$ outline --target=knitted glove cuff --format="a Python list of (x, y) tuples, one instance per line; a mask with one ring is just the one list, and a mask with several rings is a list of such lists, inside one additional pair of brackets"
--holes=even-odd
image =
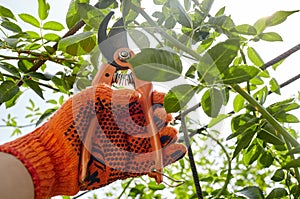
[(45, 125), (33, 131), (34, 132), (16, 140), (5, 144), (0, 147), (0, 151), (8, 153), (14, 156), (20, 160), (24, 165), (28, 171), (31, 175), (35, 189), (34, 192), (36, 199), (43, 198), (49, 194), (49, 190), (53, 186), (55, 173), (53, 169), (54, 167), (47, 151), (43, 145), (40, 141), (40, 139), (36, 136), (37, 132), (43, 131)]
[(72, 103), (66, 103), (62, 109), (58, 111), (55, 115), (60, 115), (60, 117), (52, 117), (49, 122), (46, 123), (32, 132), (24, 136), (13, 141), (0, 146), (0, 151), (8, 153), (19, 159), (24, 165), (26, 167), (32, 178), (35, 190), (35, 199), (42, 199), (49, 198), (56, 195), (74, 195), (79, 191), (78, 182), (78, 164), (79, 160), (78, 155), (74, 150), (64, 135), (65, 131), (72, 121), (67, 121), (66, 109), (71, 109)]

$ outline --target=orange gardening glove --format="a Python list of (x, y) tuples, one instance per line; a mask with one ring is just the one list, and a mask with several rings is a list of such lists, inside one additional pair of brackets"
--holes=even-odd
[[(116, 180), (143, 175), (149, 173), (152, 169), (155, 162), (153, 158), (150, 138), (146, 136), (146, 122), (139, 102), (140, 96), (136, 91), (127, 89), (121, 90), (113, 90), (109, 87), (105, 85), (100, 85), (85, 90), (66, 101), (60, 109), (43, 125), (32, 132), (16, 140), (0, 146), (0, 151), (9, 153), (21, 160), (31, 174), (35, 189), (35, 199), (45, 199), (57, 195), (75, 195), (79, 190), (94, 189), (104, 186)], [(185, 146), (175, 143), (177, 139), (177, 131), (173, 128), (165, 125), (171, 120), (171, 116), (165, 113), (162, 105), (164, 94), (153, 92), (153, 102), (154, 116), (161, 140), (164, 166), (170, 164), (183, 157), (186, 152)], [(87, 176), (84, 182), (79, 182), (79, 176), (81, 155), (82, 147), (84, 147), (90, 120), (95, 115), (98, 121), (97, 127), (90, 137), (92, 138), (92, 142), (90, 151), (91, 155), (88, 165)]]

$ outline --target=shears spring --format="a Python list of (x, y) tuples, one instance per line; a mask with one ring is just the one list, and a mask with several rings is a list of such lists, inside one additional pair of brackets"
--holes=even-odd
[(116, 71), (118, 72), (114, 73), (113, 80), (113, 86), (120, 87), (128, 87), (133, 88), (135, 87), (134, 78), (132, 72), (130, 70), (124, 71), (125, 70), (121, 71)]

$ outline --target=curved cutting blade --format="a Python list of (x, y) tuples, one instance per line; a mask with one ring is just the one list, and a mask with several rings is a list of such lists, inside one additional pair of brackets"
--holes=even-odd
[(108, 24), (110, 20), (114, 13), (115, 12), (110, 12), (103, 20), (100, 25), (98, 31), (98, 42), (99, 48), (103, 55), (107, 61), (110, 64), (114, 62), (114, 54), (118, 49), (123, 48), (129, 48), (128, 45), (127, 36), (127, 32), (124, 27), (124, 23), (123, 18), (120, 18), (112, 27), (108, 34), (107, 33)]

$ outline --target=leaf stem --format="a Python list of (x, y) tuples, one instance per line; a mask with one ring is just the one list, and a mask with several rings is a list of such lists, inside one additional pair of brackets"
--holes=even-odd
[(289, 134), (284, 127), (281, 126), (281, 125), (268, 111), (260, 104), (250, 95), (246, 92), (238, 85), (231, 85), (233, 89), (237, 92), (242, 96), (259, 111), (262, 115), (277, 131), (280, 134), (294, 147), (300, 146), (296, 139)]

